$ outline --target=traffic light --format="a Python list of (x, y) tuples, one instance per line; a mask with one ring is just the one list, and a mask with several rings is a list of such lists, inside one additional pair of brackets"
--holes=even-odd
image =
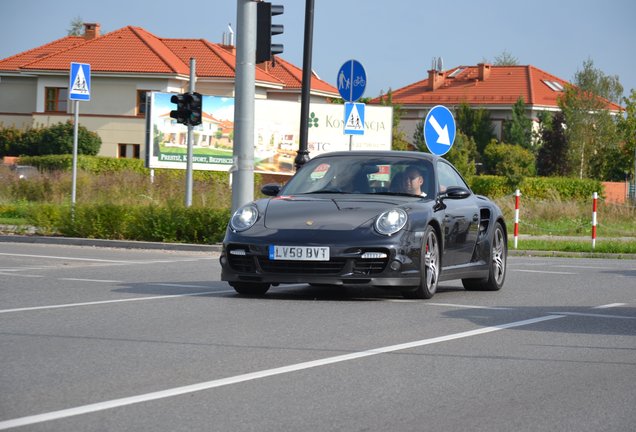
[(173, 95), (171, 98), (171, 102), (177, 105), (177, 110), (172, 110), (170, 113), (170, 117), (176, 119), (177, 122), (186, 125), (196, 126), (202, 124), (202, 98), (201, 94), (194, 92), (188, 93)]
[(256, 56), (256, 63), (259, 63), (271, 60), (274, 55), (283, 53), (284, 47), (282, 44), (271, 44), (271, 36), (281, 34), (284, 32), (284, 26), (281, 24), (272, 24), (272, 16), (281, 15), (284, 13), (284, 5), (273, 5), (267, 2), (259, 2), (257, 5), (257, 33)]
[(189, 118), (188, 105), (186, 99), (185, 94), (176, 94), (171, 97), (170, 101), (177, 105), (177, 110), (170, 111), (170, 117), (175, 119), (178, 123), (187, 124), (188, 118)]
[(187, 103), (189, 114), (188, 120), (188, 124), (194, 126), (202, 124), (202, 98), (201, 94), (194, 92), (191, 93), (186, 93), (185, 96)]

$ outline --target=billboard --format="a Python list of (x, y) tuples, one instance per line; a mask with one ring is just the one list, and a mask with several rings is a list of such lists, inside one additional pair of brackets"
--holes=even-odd
[[(299, 145), (300, 102), (268, 100), (255, 100), (254, 145), (254, 172), (284, 174), (293, 174), (295, 159)], [(233, 163), (234, 123), (234, 98), (203, 95), (202, 124), (193, 128), (193, 170), (229, 171)], [(187, 126), (178, 123), (168, 115), (176, 106), (169, 101), (173, 93), (151, 92), (149, 99), (146, 148), (146, 165), (150, 168), (166, 168), (185, 169), (187, 154)], [(329, 151), (349, 151), (350, 136), (344, 134), (344, 106), (338, 104), (312, 103), (309, 110), (308, 125), (308, 148), (310, 157)], [(351, 143), (352, 150), (391, 150), (392, 107), (366, 106), (364, 135), (354, 136)]]

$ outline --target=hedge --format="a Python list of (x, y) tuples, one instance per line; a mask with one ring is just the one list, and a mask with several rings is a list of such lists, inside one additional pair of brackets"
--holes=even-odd
[[(587, 200), (592, 196), (593, 192), (598, 192), (602, 197), (604, 194), (603, 186), (600, 181), (588, 179), (582, 179), (558, 177), (527, 177), (522, 182), (519, 188), (524, 197), (538, 199), (559, 199), (581, 201)], [(475, 193), (493, 198), (498, 198), (513, 194), (515, 191), (510, 189), (505, 177), (485, 175), (471, 177), (469, 182), (471, 188)]]
[(71, 207), (47, 204), (30, 205), (26, 215), (28, 223), (38, 228), (38, 233), (47, 235), (56, 234), (71, 237), (122, 240), (155, 241), (164, 242), (212, 244), (222, 241), (230, 215), (230, 209), (215, 210), (202, 208), (188, 208), (180, 206), (159, 207), (154, 205), (137, 207), (108, 204), (77, 204), (72, 212)]
[[(97, 156), (78, 155), (77, 162), (77, 166), (80, 170), (94, 174), (111, 173), (119, 173), (125, 171), (130, 171), (150, 175), (150, 169), (146, 168), (144, 161), (140, 159), (124, 158), (117, 158)], [(20, 164), (35, 166), (42, 171), (72, 171), (73, 156), (69, 154), (64, 155), (36, 156), (26, 156), (20, 157)], [(215, 179), (227, 183), (229, 173), (218, 171), (205, 171), (195, 170), (193, 173), (193, 178), (200, 181)], [(155, 175), (163, 175), (176, 178), (180, 178), (184, 176), (185, 170), (177, 169), (155, 169)], [(255, 179), (260, 178), (256, 174)]]

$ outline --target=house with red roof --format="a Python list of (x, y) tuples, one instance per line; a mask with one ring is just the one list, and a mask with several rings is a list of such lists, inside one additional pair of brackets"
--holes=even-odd
[[(72, 105), (68, 100), (69, 72), (71, 62), (91, 64), (91, 100), (79, 103), (80, 125), (98, 133), (102, 139), (101, 156), (120, 157), (144, 157), (146, 94), (151, 91), (182, 93), (189, 90), (190, 58), (196, 58), (196, 91), (204, 95), (233, 97), (236, 67), (235, 47), (211, 42), (204, 39), (171, 39), (159, 37), (139, 27), (129, 26), (101, 35), (99, 23), (85, 23), (83, 36), (68, 36), (4, 59), (0, 59), (0, 124), (20, 128), (46, 126), (73, 119)], [(276, 56), (276, 62), (259, 64), (255, 71), (255, 98), (262, 99), (301, 101), (302, 69)], [(314, 74), (311, 81), (311, 102), (322, 102), (339, 96), (337, 89)]]
[[(399, 128), (406, 134), (406, 139), (411, 142), (418, 123), (424, 119), (431, 108), (437, 105), (443, 105), (452, 110), (461, 104), (466, 103), (474, 108), (485, 109), (489, 111), (496, 135), (500, 139), (504, 121), (511, 118), (513, 106), (519, 98), (523, 98), (528, 116), (536, 122), (539, 111), (559, 111), (558, 99), (570, 83), (531, 65), (519, 66), (497, 66), (485, 63), (472, 66), (460, 66), (444, 71), (437, 68), (429, 70), (427, 78), (391, 92), (392, 102), (401, 106), (403, 112)], [(619, 105), (606, 101), (607, 110), (618, 113), (622, 109)], [(377, 97), (371, 103), (378, 103), (382, 97)]]

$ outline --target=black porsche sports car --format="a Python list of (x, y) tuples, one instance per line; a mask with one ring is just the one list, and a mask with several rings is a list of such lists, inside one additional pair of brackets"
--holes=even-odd
[(356, 151), (322, 154), (311, 159), (283, 186), (268, 183), (261, 192), (268, 197), (244, 205), (233, 214), (228, 226), (220, 259), (222, 270), (221, 280), (228, 282), (238, 293), (246, 295), (264, 295), (271, 285), (298, 283), (317, 285), (364, 285), (396, 290), (407, 298), (432, 298), (441, 280), (461, 279), (466, 290), (496, 291), (503, 286), (506, 273), (507, 251), (507, 229), (501, 210), (488, 198), (474, 194), (454, 167), (446, 160), (426, 153), (385, 151)]

